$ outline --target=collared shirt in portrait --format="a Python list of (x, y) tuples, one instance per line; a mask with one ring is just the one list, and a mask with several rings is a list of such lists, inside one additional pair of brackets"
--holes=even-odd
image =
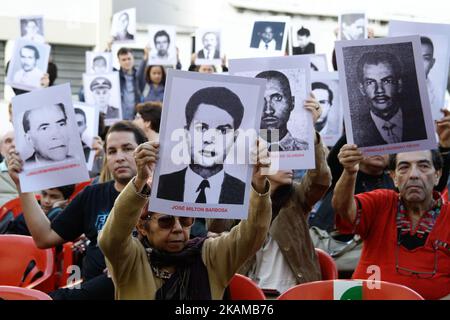
[[(308, 150), (309, 147), (307, 142), (296, 138), (292, 136), (292, 135), (288, 130), (288, 133), (278, 142), (272, 142), (270, 145), (270, 149), (275, 148), (276, 145), (278, 145), (278, 151), (293, 151), (304, 150)], [(276, 151), (275, 149), (273, 150), (269, 150), (272, 151)]]
[[(197, 190), (200, 184), (204, 179), (196, 173), (188, 166), (187, 171), (186, 169), (185, 184), (189, 182), (189, 185), (185, 185), (184, 192), (184, 202), (195, 203), (198, 196), (199, 196), (200, 190), (198, 192)], [(221, 171), (210, 177), (206, 180), (209, 182), (209, 188), (205, 187), (206, 203), (211, 204), (218, 204), (222, 186), (224, 180), (225, 174), (224, 170)]]
[(267, 43), (262, 40), (260, 40), (259, 47), (259, 49), (269, 50), (272, 51), (276, 50), (276, 43), (275, 39), (273, 39)]
[(40, 87), (41, 78), (43, 77), (44, 72), (38, 69), (38, 68), (34, 68), (30, 71), (26, 72), (25, 70), (21, 69), (14, 74), (13, 81), (14, 83), (18, 83), (27, 85), (32, 87), (36, 87), (36, 88)]
[[(402, 138), (403, 130), (403, 118), (401, 109), (399, 108), (398, 112), (388, 121), (385, 120), (377, 116), (371, 111), (370, 114), (373, 121), (383, 139), (389, 144), (401, 142), (403, 137)], [(392, 129), (392, 133), (400, 140), (395, 142), (395, 137), (391, 134), (387, 130), (383, 128), (391, 124), (396, 125)]]

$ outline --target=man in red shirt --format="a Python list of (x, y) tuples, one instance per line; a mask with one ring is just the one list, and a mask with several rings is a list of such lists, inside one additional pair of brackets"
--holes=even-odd
[[(340, 230), (359, 234), (365, 242), (359, 263), (353, 275), (353, 279), (368, 279), (372, 274), (373, 266), (379, 267), (379, 280), (401, 284), (411, 288), (427, 299), (450, 299), (450, 211), (448, 200), (443, 198), (438, 192), (433, 191), (433, 187), (437, 185), (442, 172), (443, 162), (438, 150), (401, 153), (390, 156), (390, 166), (391, 174), (398, 192), (391, 190), (380, 190), (354, 195), (355, 180), (360, 161), (364, 158), (356, 145), (347, 144), (342, 147), (338, 157), (344, 170), (335, 188), (332, 203), (337, 216), (337, 225)], [(437, 122), (437, 130), (442, 148), (450, 148), (450, 112), (446, 111), (443, 119)]]

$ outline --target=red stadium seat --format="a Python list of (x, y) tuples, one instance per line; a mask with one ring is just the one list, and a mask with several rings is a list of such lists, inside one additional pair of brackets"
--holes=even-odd
[(333, 280), (338, 278), (338, 270), (336, 264), (331, 256), (323, 250), (316, 248), (315, 250), (318, 257), (321, 270), (322, 281), (323, 280)]
[(50, 296), (43, 292), (37, 290), (25, 288), (10, 286), (0, 286), (0, 299), (7, 300), (52, 300)]
[[(363, 282), (362, 289), (362, 300), (425, 300), (420, 295), (411, 289), (401, 285), (382, 281), (357, 280)], [(335, 283), (343, 280), (326, 280), (324, 281), (319, 281), (301, 284), (293, 287), (289, 289), (278, 297), (278, 300), (334, 300), (334, 287)], [(379, 288), (372, 288), (367, 284), (375, 284), (379, 285)], [(353, 281), (351, 280), (344, 280), (347, 281)]]
[(70, 201), (79, 193), (87, 186), (91, 184), (94, 179), (93, 177), (92, 179), (91, 179), (87, 181), (76, 184), (75, 187), (74, 191), (70, 197), (69, 200)]
[[(13, 212), (12, 213), (15, 219), (19, 214), (23, 213), (22, 212), (22, 209), (19, 196), (18, 197), (11, 200), (6, 203), (1, 207), (0, 208), (0, 221), (2, 220), (5, 215), (9, 212)], [(39, 201), (41, 197), (40, 194), (36, 194), (36, 199)]]
[(54, 256), (52, 248), (43, 250), (37, 248), (32, 238), (28, 236), (14, 235), (0, 235), (0, 285), (5, 285), (23, 287), (31, 289), (38, 289), (47, 292), (54, 290), (55, 286), (53, 274), (54, 268)]
[(230, 300), (265, 300), (265, 296), (262, 290), (249, 278), (245, 276), (239, 274), (235, 274), (231, 280), (229, 284)]

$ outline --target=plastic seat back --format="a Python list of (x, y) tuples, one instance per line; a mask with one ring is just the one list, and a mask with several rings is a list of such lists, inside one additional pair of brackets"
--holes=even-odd
[[(401, 285), (382, 281), (356, 280), (357, 281), (362, 281), (362, 300), (425, 300), (420, 295), (411, 289)], [(354, 280), (326, 280), (300, 284), (289, 289), (278, 297), (278, 300), (334, 300), (334, 285), (339, 282), (351, 282)]]
[(10, 286), (0, 286), (0, 299), (7, 300), (52, 300), (50, 296), (43, 292), (37, 290), (25, 288)]
[[(52, 277), (54, 265), (54, 257), (52, 248), (43, 250), (37, 248), (32, 238), (28, 236), (14, 235), (0, 235), (0, 285), (5, 285), (32, 288), (37, 288), (41, 289), (46, 285), (46, 281), (50, 282)], [(48, 285), (46, 290), (53, 290), (52, 285)]]
[(331, 256), (323, 250), (316, 248), (315, 250), (318, 257), (319, 263), (320, 264), (322, 280), (333, 280), (338, 278), (338, 270), (335, 262)]
[[(3, 217), (9, 213), (12, 213), (15, 219), (19, 214), (23, 213), (22, 212), (22, 209), (19, 196), (16, 198), (12, 199), (4, 204), (0, 209), (0, 222), (3, 218)], [(38, 201), (40, 200), (41, 196), (38, 194), (34, 195)]]
[(231, 300), (265, 300), (265, 296), (260, 287), (249, 278), (240, 274), (235, 274), (231, 280), (229, 284), (229, 291)]

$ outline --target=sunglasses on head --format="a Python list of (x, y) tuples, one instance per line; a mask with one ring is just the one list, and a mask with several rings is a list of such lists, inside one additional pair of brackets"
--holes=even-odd
[(187, 228), (193, 225), (195, 218), (191, 217), (177, 217), (170, 215), (162, 215), (160, 216), (150, 215), (149, 214), (148, 219), (156, 219), (157, 222), (159, 227), (163, 229), (172, 229), (175, 224), (177, 218), (182, 228)]

